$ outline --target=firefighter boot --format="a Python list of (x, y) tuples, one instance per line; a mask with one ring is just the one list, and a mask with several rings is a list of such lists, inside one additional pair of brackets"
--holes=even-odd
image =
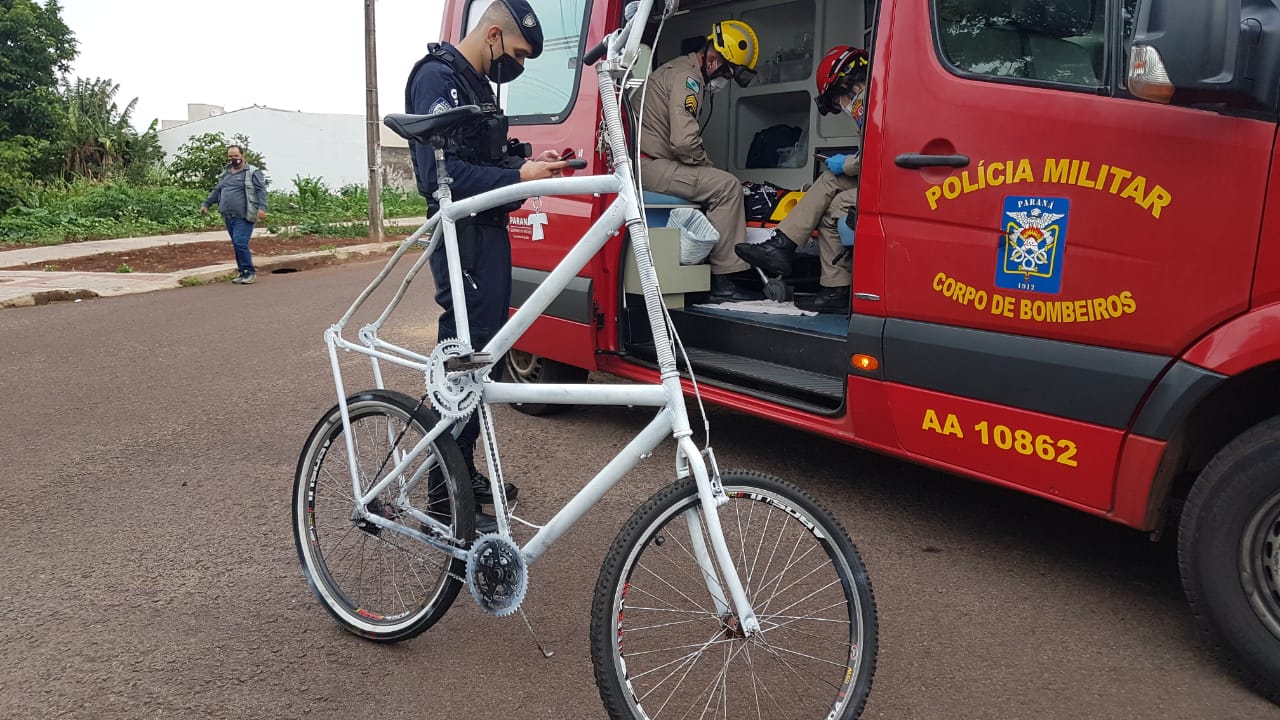
[(737, 255), (746, 262), (770, 275), (785, 277), (791, 274), (792, 266), (792, 259), (796, 249), (796, 244), (782, 232), (775, 230), (768, 240), (757, 244), (741, 243), (734, 248)]
[(849, 286), (837, 287), (829, 287), (823, 286), (811, 302), (802, 309), (816, 311), (820, 313), (839, 314), (847, 314), (850, 310), (850, 290)]

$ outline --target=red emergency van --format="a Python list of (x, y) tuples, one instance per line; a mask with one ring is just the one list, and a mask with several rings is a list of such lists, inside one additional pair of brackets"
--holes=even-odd
[[(817, 114), (813, 71), (825, 48), (845, 44), (867, 47), (872, 58), (849, 313), (844, 315), (773, 315), (707, 306), (707, 267), (678, 264), (678, 231), (666, 229), (661, 204), (651, 205), (655, 262), (675, 325), (708, 400), (835, 439), (1040, 496), (1151, 533), (1176, 532), (1186, 596), (1211, 645), (1267, 695), (1280, 700), (1280, 232), (1276, 145), (1280, 58), (1280, 12), (1272, 0), (680, 0), (678, 9), (647, 36), (654, 68), (720, 19), (743, 19), (758, 32), (762, 53), (755, 84), (724, 90), (702, 113), (704, 143), (717, 165), (747, 180), (798, 190), (815, 177), (823, 155), (856, 145), (849, 118)], [(505, 361), (505, 372), (527, 382), (580, 382), (593, 369), (647, 382), (655, 379), (654, 349), (624, 235), (604, 249)], [(621, 21), (622, 0), (532, 0), (547, 35), (546, 52), (502, 92), (515, 136), (541, 149), (571, 150), (605, 172), (596, 81), (577, 59)], [(514, 304), (518, 306), (600, 212), (608, 198), (534, 199), (512, 217)], [(799, 130), (799, 140), (771, 161), (748, 160), (753, 142), (778, 125)], [(489, 0), (448, 0), (445, 35), (456, 42)], [(644, 69), (636, 68), (628, 100), (643, 87)], [(802, 277), (790, 283), (797, 294), (814, 290)]]

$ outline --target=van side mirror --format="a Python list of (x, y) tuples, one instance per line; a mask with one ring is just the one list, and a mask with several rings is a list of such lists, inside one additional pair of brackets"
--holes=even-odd
[(1270, 0), (1139, 0), (1127, 77), (1129, 91), (1141, 99), (1177, 105), (1215, 105), (1275, 111), (1280, 107), (1280, 9)]

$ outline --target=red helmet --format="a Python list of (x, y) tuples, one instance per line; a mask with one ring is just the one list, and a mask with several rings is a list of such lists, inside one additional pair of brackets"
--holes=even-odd
[(840, 111), (834, 101), (834, 95), (847, 93), (853, 82), (864, 79), (869, 65), (869, 55), (865, 50), (849, 46), (835, 46), (826, 53), (820, 62), (816, 76), (818, 96), (815, 100), (822, 114), (832, 114)]

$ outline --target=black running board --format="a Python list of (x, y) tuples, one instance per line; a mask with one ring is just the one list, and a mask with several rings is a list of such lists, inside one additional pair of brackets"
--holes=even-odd
[[(824, 415), (836, 414), (844, 406), (846, 377), (836, 377), (749, 358), (697, 348), (686, 348), (687, 355), (700, 383), (732, 390), (768, 401), (806, 411)], [(632, 344), (630, 350), (637, 359), (643, 358), (648, 366), (656, 366), (656, 354), (652, 343)], [(676, 357), (683, 376), (688, 376), (683, 356)]]

